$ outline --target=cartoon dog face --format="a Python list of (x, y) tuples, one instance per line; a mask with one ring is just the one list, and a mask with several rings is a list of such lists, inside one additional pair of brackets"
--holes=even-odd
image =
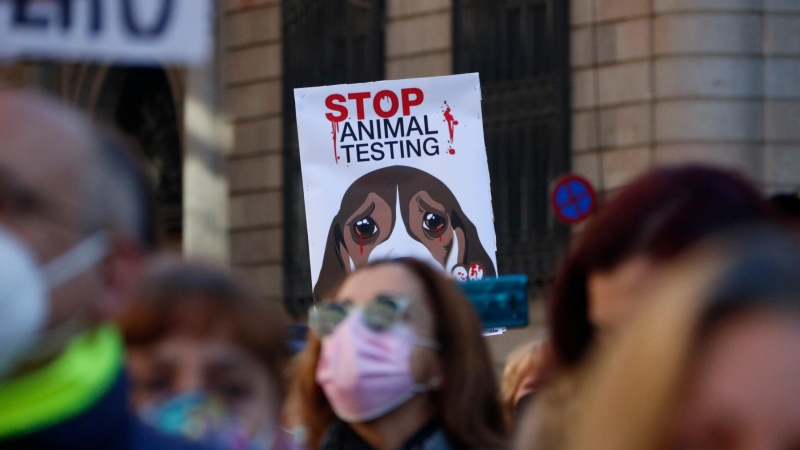
[(393, 166), (374, 171), (356, 180), (344, 194), (338, 214), (333, 219), (328, 235), (321, 271), (314, 289), (314, 296), (317, 300), (327, 295), (351, 272), (373, 261), (395, 257), (410, 256), (425, 260), (446, 270), (461, 279), (478, 279), (484, 276), (494, 276), (496, 272), (491, 259), (481, 244), (476, 228), (464, 214), (456, 198), (444, 183), (427, 173), (411, 167)]

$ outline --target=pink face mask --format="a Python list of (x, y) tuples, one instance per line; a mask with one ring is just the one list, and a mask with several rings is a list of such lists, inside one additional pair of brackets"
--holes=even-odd
[(430, 386), (413, 381), (410, 364), (411, 351), (415, 345), (438, 349), (439, 345), (434, 341), (416, 336), (407, 325), (395, 322), (389, 330), (377, 332), (370, 330), (363, 322), (361, 308), (355, 308), (336, 328), (329, 336), (323, 338), (320, 358), (317, 367), (316, 378), (337, 416), (344, 421), (354, 423), (369, 421), (390, 412), (410, 399), (417, 393), (427, 391)]

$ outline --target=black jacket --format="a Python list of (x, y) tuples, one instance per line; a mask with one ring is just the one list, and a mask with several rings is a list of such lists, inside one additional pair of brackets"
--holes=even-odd
[[(439, 422), (434, 420), (428, 423), (424, 426), (407, 441), (396, 450), (457, 450), (458, 448), (449, 441), (443, 428)], [(357, 435), (347, 423), (340, 421), (335, 422), (327, 429), (321, 445), (321, 450), (373, 450), (373, 448)]]

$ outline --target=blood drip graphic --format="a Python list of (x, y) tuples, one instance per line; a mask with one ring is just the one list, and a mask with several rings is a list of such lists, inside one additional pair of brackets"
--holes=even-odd
[(482, 279), (484, 274), (484, 270), (482, 265), (478, 263), (472, 263), (470, 266), (468, 275), (470, 280), (478, 280)]
[(330, 120), (332, 127), (332, 134), (334, 151), (335, 161), (337, 165), (340, 158), (338, 155), (337, 144), (337, 137), (339, 130), (339, 123), (338, 121)]
[(446, 101), (444, 102), (445, 108), (443, 112), (444, 118), (448, 125), (450, 148), (449, 146), (448, 153), (453, 156), (456, 152), (452, 145), (454, 141), (454, 129), (459, 123), (454, 117), (450, 108)]
[(363, 236), (361, 235), (359, 235), (359, 246), (360, 254), (363, 254), (364, 249), (363, 248)]

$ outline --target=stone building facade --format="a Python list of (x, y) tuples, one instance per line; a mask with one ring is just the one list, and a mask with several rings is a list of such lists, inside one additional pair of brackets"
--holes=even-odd
[[(567, 131), (571, 129), (568, 156), (572, 170), (588, 177), (603, 195), (613, 192), (638, 174), (656, 165), (693, 161), (721, 164), (739, 169), (770, 193), (800, 189), (800, 2), (796, 0), (569, 0), (569, 15), (564, 25), (569, 41)], [(283, 12), (281, 0), (218, 0), (216, 57), (207, 67), (188, 70), (167, 69), (180, 131), (183, 162), (182, 245), (186, 253), (208, 256), (229, 262), (254, 282), (266, 300), (281, 301), (285, 298), (284, 242), (287, 235), (285, 192), (287, 184), (285, 165), (285, 125)], [(454, 26), (458, 0), (384, 0), (383, 75), (389, 79), (451, 74), (454, 70)], [(103, 85), (104, 76), (86, 82), (92, 68), (28, 63), (0, 68), (0, 79), (6, 84), (32, 84), (46, 87), (91, 111), (96, 105), (78, 100), (76, 92)], [(539, 301), (533, 311), (533, 327), (490, 340), (499, 361), (511, 346), (542, 333), (542, 313)], [(550, 9), (561, 0), (499, 0), (486, 5), (541, 4)], [(355, 6), (372, 0), (346, 0)]]
[(731, 166), (743, 172), (770, 192), (797, 189), (800, 181), (800, 2), (792, 0), (572, 0), (571, 5), (571, 43), (573, 131), (572, 139), (573, 167), (607, 191), (617, 188), (648, 167), (692, 160)]

